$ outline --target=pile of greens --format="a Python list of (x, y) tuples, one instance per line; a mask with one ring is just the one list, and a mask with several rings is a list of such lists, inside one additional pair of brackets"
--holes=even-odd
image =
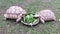
[(23, 22), (28, 23), (32, 23), (36, 20), (38, 19), (34, 18), (34, 15), (32, 14), (28, 14), (24, 17), (23, 18)]

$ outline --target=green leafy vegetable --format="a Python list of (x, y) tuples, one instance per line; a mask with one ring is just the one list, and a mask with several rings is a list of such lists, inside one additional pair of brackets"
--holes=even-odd
[(36, 17), (35, 19), (33, 14), (27, 14), (24, 18), (23, 16), (23, 21), (27, 23), (33, 23), (36, 19)]

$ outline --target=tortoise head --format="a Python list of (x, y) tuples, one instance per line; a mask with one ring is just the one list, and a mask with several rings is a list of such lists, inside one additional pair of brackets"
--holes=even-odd
[(36, 14), (35, 16), (34, 14), (34, 17), (38, 17), (40, 16)]
[(24, 9), (23, 12), (20, 14), (24, 15), (27, 14), (27, 13)]
[(37, 14), (33, 16), (36, 18), (40, 18), (39, 19), (44, 25), (45, 22), (42, 16)]

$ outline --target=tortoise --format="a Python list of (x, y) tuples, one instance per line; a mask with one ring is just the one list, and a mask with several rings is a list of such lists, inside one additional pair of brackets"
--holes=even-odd
[(24, 15), (28, 13), (21, 7), (17, 6), (12, 6), (8, 9), (7, 9), (5, 14), (4, 15), (4, 20), (8, 19), (6, 18), (12, 19), (16, 19), (16, 22), (19, 22), (23, 16)]
[(53, 21), (51, 20), (56, 21), (56, 19), (55, 15), (51, 10), (47, 9), (44, 10), (40, 10), (42, 11), (36, 12), (36, 13), (34, 17), (35, 17), (39, 18), (42, 23), (45, 23), (45, 21)]

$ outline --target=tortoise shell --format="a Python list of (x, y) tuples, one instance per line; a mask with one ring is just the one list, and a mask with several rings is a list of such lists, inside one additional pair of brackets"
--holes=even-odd
[(41, 21), (42, 22), (46, 21), (50, 21), (54, 20), (55, 22), (56, 18), (55, 15), (51, 10), (47, 9), (46, 10), (42, 10), (36, 13), (35, 17), (38, 17)]
[[(27, 11), (23, 10), (24, 9), (18, 6), (12, 6), (8, 9), (7, 10), (5, 15), (4, 13), (4, 17), (7, 18), (16, 19), (20, 17), (24, 14), (26, 14), (26, 12)], [(20, 14), (21, 14), (21, 15), (20, 16)]]

